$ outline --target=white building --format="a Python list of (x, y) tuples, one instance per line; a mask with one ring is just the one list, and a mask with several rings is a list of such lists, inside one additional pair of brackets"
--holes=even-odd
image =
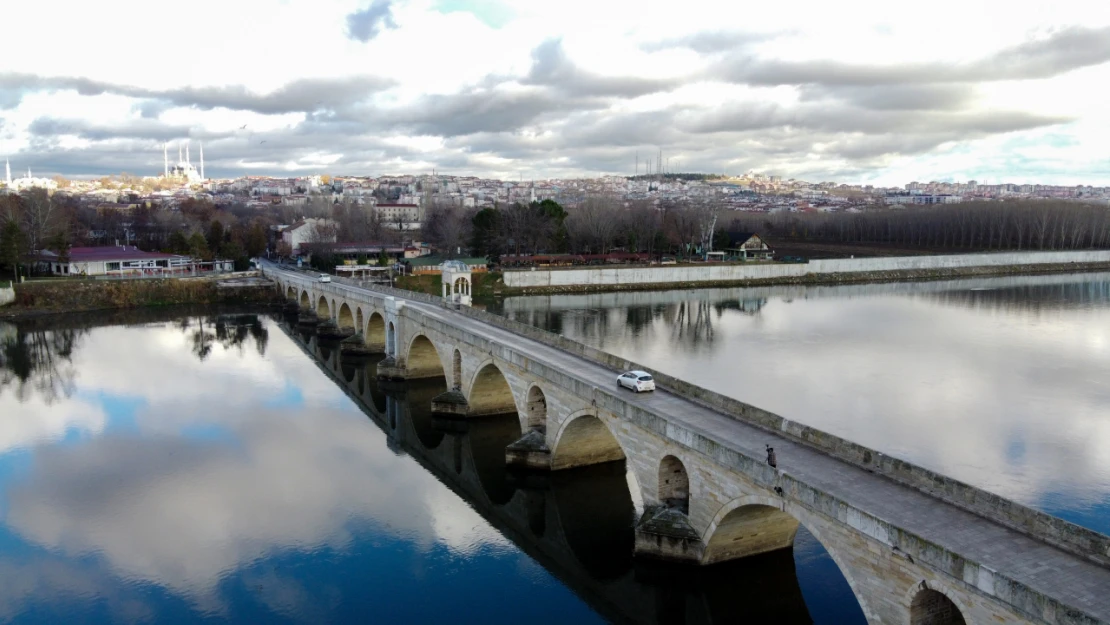
[(201, 183), (206, 179), (204, 175), (203, 144), (200, 145), (200, 166), (199, 170), (191, 163), (189, 153), (189, 146), (186, 142), (183, 158), (181, 148), (179, 144), (179, 158), (177, 164), (171, 167), (168, 160), (168, 146), (164, 143), (164, 178), (189, 183)]
[(289, 245), (293, 255), (300, 255), (302, 245), (313, 243), (335, 243), (337, 230), (335, 221), (320, 218), (306, 218), (289, 227), (282, 232), (282, 241)]

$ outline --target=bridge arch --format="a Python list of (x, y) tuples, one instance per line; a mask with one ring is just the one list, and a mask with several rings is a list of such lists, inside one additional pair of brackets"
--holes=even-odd
[[(867, 601), (852, 571), (824, 534), (824, 527), (818, 515), (814, 515), (807, 509), (777, 498), (758, 495), (749, 495), (736, 498), (722, 505), (701, 538), (705, 547), (701, 564), (710, 564), (740, 557), (732, 544), (743, 537), (743, 528), (736, 523), (750, 517), (751, 512), (760, 509), (772, 509), (788, 517), (794, 523), (794, 536), (798, 525), (802, 525), (825, 550), (848, 585), (868, 623), (878, 622)], [(906, 603), (911, 601), (907, 596)]]
[(554, 441), (551, 459), (551, 470), (557, 470), (624, 460), (626, 456), (619, 442), (607, 426), (591, 408), (574, 413), (564, 420)]
[(300, 302), (300, 307), (307, 310), (311, 308), (311, 301), (307, 291), (302, 291), (300, 297), (299, 304)]
[(444, 376), (445, 372), (436, 347), (428, 337), (422, 334), (417, 334), (412, 339), (409, 345), (405, 362), (407, 379), (426, 378)]
[(508, 381), (498, 366), (491, 359), (478, 368), (470, 385), (469, 395), (467, 399), (469, 408), (468, 416), (479, 416), (510, 413), (517, 414), (515, 399)]
[(528, 390), (526, 398), (526, 428), (541, 431), (546, 431), (547, 421), (547, 401), (546, 396), (543, 391), (539, 386), (534, 384)]
[(677, 457), (673, 455), (667, 455), (660, 463), (658, 471), (658, 499), (665, 506), (678, 509), (685, 513), (689, 512), (690, 490), (690, 483), (689, 474), (684, 463)]
[(364, 330), (364, 339), (367, 345), (377, 346), (383, 349), (386, 345), (386, 325), (383, 316), (377, 312), (372, 312), (370, 315)]
[(298, 297), (296, 290), (293, 286), (289, 285), (286, 290), (286, 296), (288, 300), (293, 301), (297, 301)]
[(341, 328), (354, 330), (357, 328), (351, 308), (348, 303), (345, 302), (340, 305), (337, 316), (337, 325)]
[(332, 315), (331, 314), (332, 309), (327, 300), (322, 294), (317, 303), (316, 311), (318, 316), (325, 319), (330, 319)]
[(908, 625), (966, 625), (965, 610), (960, 606), (951, 590), (942, 583), (922, 580), (919, 584), (914, 585), (907, 595), (909, 611)]

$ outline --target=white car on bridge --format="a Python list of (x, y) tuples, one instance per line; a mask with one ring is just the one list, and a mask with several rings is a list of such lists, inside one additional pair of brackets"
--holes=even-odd
[(647, 372), (638, 370), (634, 370), (622, 374), (617, 378), (618, 386), (628, 388), (636, 392), (651, 391), (655, 390), (655, 383), (653, 377)]

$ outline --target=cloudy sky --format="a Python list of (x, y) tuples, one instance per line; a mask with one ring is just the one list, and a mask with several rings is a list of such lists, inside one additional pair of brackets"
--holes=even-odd
[(0, 40), (0, 152), (11, 157), (14, 169), (74, 176), (110, 173), (160, 174), (162, 142), (203, 144), (208, 176), (321, 173), (364, 175), (431, 172), (534, 178), (632, 173), (636, 162), (662, 151), (672, 170), (737, 173), (753, 170), (812, 180), (892, 184), (935, 179), (1110, 185), (1110, 3), (1079, 0), (1047, 2), (964, 0), (910, 4), (885, 1), (744, 3), (698, 0), (673, 3), (620, 0), (191, 0), (154, 11), (148, 1), (114, 0), (97, 3), (39, 0), (4, 7), (5, 35)]

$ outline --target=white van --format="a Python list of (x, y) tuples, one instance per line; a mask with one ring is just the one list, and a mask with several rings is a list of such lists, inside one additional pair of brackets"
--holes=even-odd
[(328, 274), (320, 274), (318, 278), (319, 282), (331, 282), (331, 276)]

